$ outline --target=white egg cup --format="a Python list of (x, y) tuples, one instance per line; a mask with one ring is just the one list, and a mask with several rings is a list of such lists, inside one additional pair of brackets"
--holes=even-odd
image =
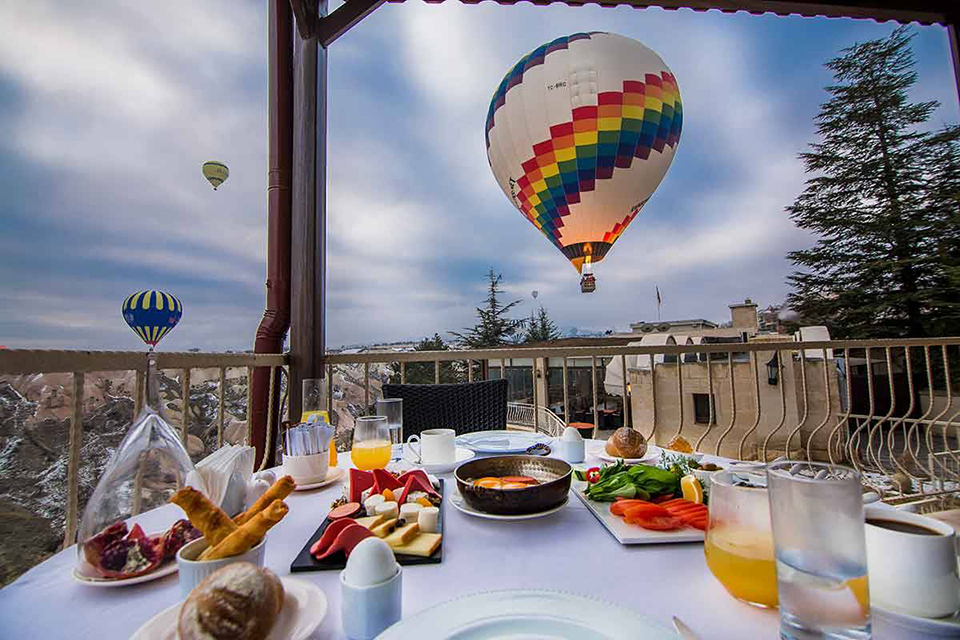
[(397, 564), (397, 572), (391, 577), (379, 583), (365, 587), (351, 586), (345, 579), (346, 570), (340, 573), (342, 626), (347, 637), (351, 640), (372, 640), (387, 628), (400, 620), (402, 611), (402, 567)]

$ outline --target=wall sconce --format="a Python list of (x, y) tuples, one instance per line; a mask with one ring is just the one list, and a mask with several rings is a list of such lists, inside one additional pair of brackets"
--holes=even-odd
[(779, 372), (779, 354), (775, 353), (774, 355), (766, 365), (768, 374), (768, 384), (775, 386), (778, 384)]

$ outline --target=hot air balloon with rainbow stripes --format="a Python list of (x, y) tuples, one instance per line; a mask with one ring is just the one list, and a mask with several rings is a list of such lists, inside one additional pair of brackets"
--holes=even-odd
[(178, 298), (169, 293), (157, 290), (143, 290), (132, 294), (125, 299), (122, 308), (123, 317), (132, 330), (149, 346), (151, 351), (178, 323), (182, 315), (182, 304)]
[(581, 290), (586, 293), (596, 288), (592, 266), (605, 258), (616, 241), (649, 200), (669, 169), (679, 142), (682, 124), (682, 105), (677, 80), (658, 54), (636, 40), (610, 33), (588, 32), (558, 38), (533, 50), (510, 69), (492, 96), (485, 125), (488, 162), (500, 187), (520, 213), (558, 249), (582, 275)]

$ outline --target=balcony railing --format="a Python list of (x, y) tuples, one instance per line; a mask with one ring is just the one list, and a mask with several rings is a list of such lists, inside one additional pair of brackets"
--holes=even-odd
[[(941, 500), (960, 492), (960, 382), (955, 374), (960, 338), (808, 342), (755, 342), (731, 344), (517, 348), (431, 352), (372, 352), (328, 355), (326, 361), (331, 410), (338, 415), (341, 448), (348, 441), (353, 418), (370, 411), (382, 384), (390, 375), (404, 383), (409, 363), (433, 363), (434, 380), (439, 382), (442, 363), (454, 362), (467, 380), (505, 376), (511, 363), (528, 362), (533, 402), (511, 404), (515, 424), (557, 434), (565, 422), (546, 408), (548, 368), (558, 362), (564, 379), (563, 415), (569, 416), (574, 393), (567, 383), (570, 367), (589, 363), (593, 424), (600, 425), (598, 397), (607, 365), (619, 370), (619, 397), (628, 399), (622, 420), (662, 446), (678, 436), (686, 439), (699, 451), (740, 459), (824, 459), (853, 466), (889, 502)], [(135, 371), (134, 416), (139, 407), (147, 361), (143, 352), (0, 350), (0, 384), (21, 375), (62, 374), (69, 375), (70, 421), (67, 449), (64, 544), (73, 543), (79, 510), (78, 485), (83, 438), (85, 376), (97, 372)], [(191, 404), (199, 401), (191, 372), (213, 369), (216, 389), (216, 447), (224, 443), (225, 394), (232, 384), (247, 388), (246, 405), (250, 404), (248, 381), (255, 367), (289, 367), (285, 354), (157, 353), (159, 369), (176, 371), (180, 390), (179, 423), (185, 442), (191, 425)], [(228, 371), (238, 368), (245, 375), (228, 379)], [(278, 424), (268, 423), (269, 441)], [(98, 478), (98, 468), (87, 471)]]

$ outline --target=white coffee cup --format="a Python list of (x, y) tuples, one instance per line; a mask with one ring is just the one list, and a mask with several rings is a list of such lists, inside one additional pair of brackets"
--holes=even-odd
[[(456, 461), (455, 431), (451, 429), (429, 429), (421, 432), (419, 436), (413, 434), (408, 438), (406, 447), (413, 451), (416, 455), (416, 464), (450, 464)], [(419, 445), (414, 448), (415, 442)]]
[(931, 518), (894, 509), (867, 506), (865, 510), (867, 520), (886, 520), (919, 526), (934, 531), (938, 535), (927, 535), (897, 531), (867, 523), (865, 529), (870, 599), (872, 605), (901, 613), (932, 618), (950, 615), (960, 609), (960, 577), (958, 573), (956, 533), (950, 525)]

